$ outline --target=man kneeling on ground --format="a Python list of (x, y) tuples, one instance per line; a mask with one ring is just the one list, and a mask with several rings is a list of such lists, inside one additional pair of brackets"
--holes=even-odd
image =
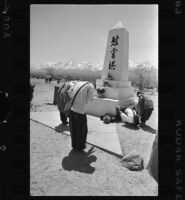
[(138, 90), (137, 95), (139, 99), (138, 103), (136, 107), (137, 112), (139, 113), (141, 122), (140, 125), (141, 127), (145, 125), (145, 123), (150, 117), (152, 113), (152, 112), (154, 109), (153, 101), (147, 96), (144, 93), (140, 91), (139, 92)]
[(136, 128), (139, 124), (139, 117), (136, 112), (134, 108), (133, 109), (128, 107), (124, 107), (126, 108), (121, 111), (120, 110), (120, 115), (122, 122), (125, 122), (123, 123), (134, 125)]

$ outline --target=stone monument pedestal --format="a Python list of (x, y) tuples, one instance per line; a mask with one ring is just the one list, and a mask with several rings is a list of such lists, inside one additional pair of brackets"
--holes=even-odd
[(94, 97), (93, 101), (87, 104), (86, 107), (86, 112), (87, 114), (99, 117), (107, 113), (114, 115), (116, 114), (116, 106), (124, 106), (133, 105), (134, 103), (134, 96), (133, 98), (134, 92), (134, 88), (131, 87), (131, 83), (128, 81), (119, 81), (109, 80), (108, 83), (110, 87), (105, 87), (105, 92), (101, 98), (97, 97), (98, 96)]
[(94, 97), (93, 101), (87, 104), (86, 107), (86, 113), (90, 115), (99, 117), (107, 113), (114, 115), (116, 114), (116, 106), (124, 106), (133, 105), (134, 101), (134, 97), (130, 97), (122, 99), (123, 100), (118, 100), (107, 98), (102, 98)]
[(134, 89), (131, 86), (131, 82), (127, 81), (120, 81), (108, 80), (107, 82), (109, 86), (110, 87), (105, 87), (105, 93), (104, 95), (108, 98), (110, 98), (116, 100), (123, 100), (121, 99), (132, 97), (134, 93)]

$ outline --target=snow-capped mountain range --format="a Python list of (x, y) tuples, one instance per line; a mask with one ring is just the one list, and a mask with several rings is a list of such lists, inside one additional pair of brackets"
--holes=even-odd
[[(66, 70), (86, 70), (95, 71), (99, 71), (103, 69), (103, 63), (94, 64), (90, 61), (83, 61), (79, 63), (73, 59), (70, 60), (65, 62), (60, 61), (58, 62), (48, 62), (40, 64), (35, 65), (31, 65), (31, 70), (37, 70), (47, 68), (49, 67), (54, 68), (57, 70), (59, 69)], [(137, 65), (142, 64), (142, 66), (149, 67), (153, 66), (156, 67), (156, 64), (154, 62), (150, 61), (143, 62), (141, 63), (135, 62), (131, 60), (129, 60), (129, 68), (135, 68)]]

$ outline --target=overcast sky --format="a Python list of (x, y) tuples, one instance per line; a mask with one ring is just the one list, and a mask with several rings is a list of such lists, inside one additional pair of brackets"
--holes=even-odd
[(30, 8), (30, 63), (34, 64), (59, 61), (67, 61), (70, 59), (74, 59), (78, 62), (83, 61), (91, 61), (94, 63), (103, 63), (104, 59), (108, 33), (109, 29), (113, 27), (117, 22), (121, 21), (123, 25), (129, 32), (129, 59), (135, 62), (148, 61), (153, 61), (158, 63), (158, 6), (154, 4), (152, 5), (75, 5), (42, 5), (32, 4)]

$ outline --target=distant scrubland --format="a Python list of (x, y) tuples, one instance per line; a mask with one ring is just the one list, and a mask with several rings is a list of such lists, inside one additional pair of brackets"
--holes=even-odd
[[(82, 69), (72, 69), (68, 69), (49, 67), (44, 67), (46, 68), (35, 69), (31, 68), (30, 71), (30, 78), (44, 79), (47, 75), (51, 75), (52, 79), (54, 80), (61, 79), (73, 80), (94, 81), (101, 78), (102, 70)], [(145, 63), (137, 65), (134, 67), (129, 68), (129, 81), (131, 81), (132, 85), (132, 86), (137, 87), (141, 89), (146, 88), (157, 88), (158, 86), (158, 71), (154, 66), (149, 63), (145, 62)]]

